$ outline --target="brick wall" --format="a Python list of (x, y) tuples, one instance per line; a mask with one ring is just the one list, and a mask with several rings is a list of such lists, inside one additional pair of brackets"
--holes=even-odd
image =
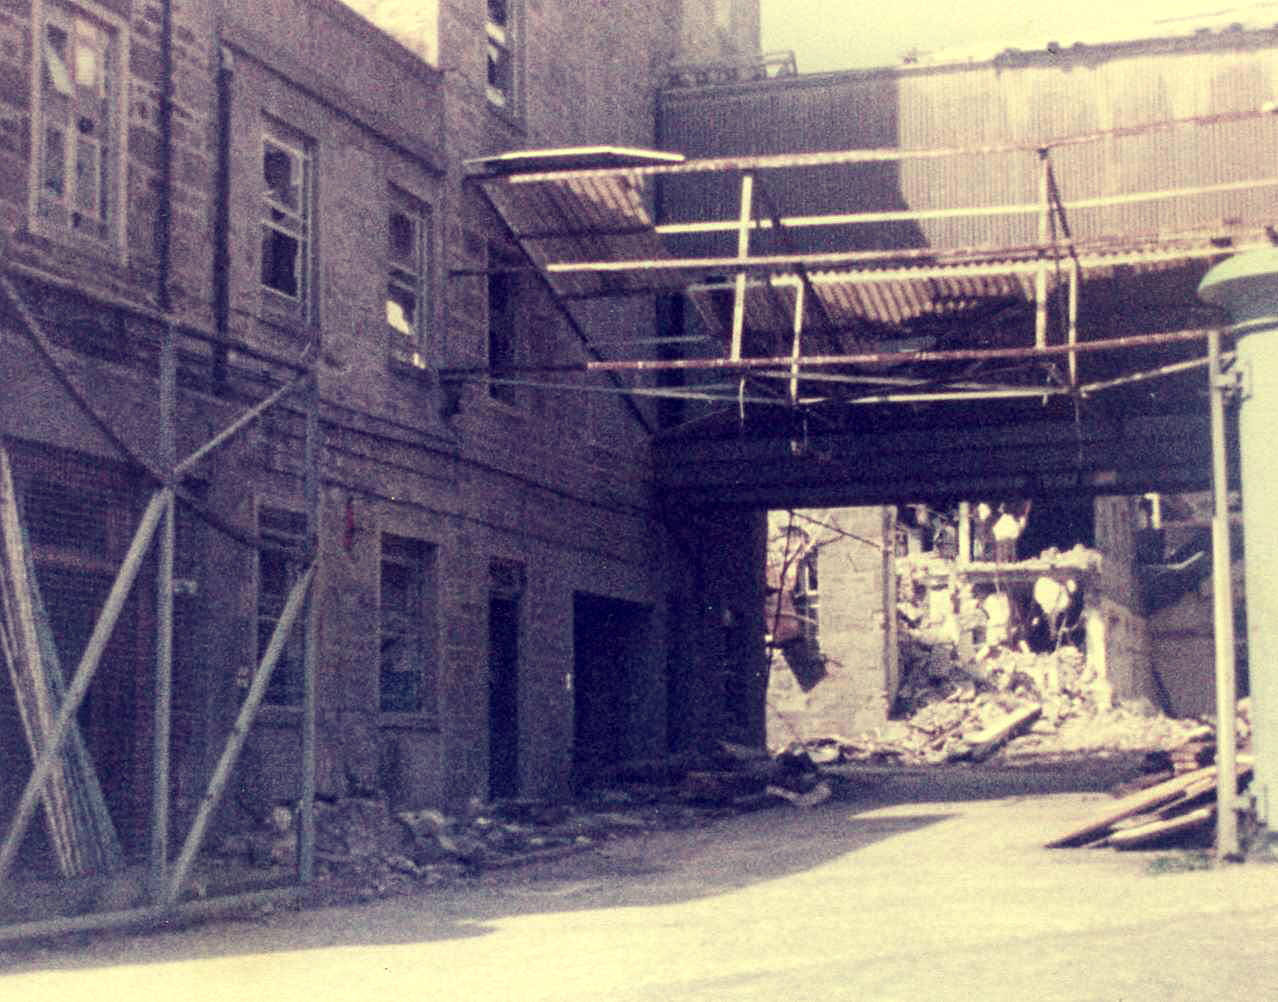
[[(772, 657), (768, 697), (768, 741), (777, 746), (799, 738), (838, 735), (851, 736), (886, 722), (896, 645), (887, 628), (895, 618), (894, 573), (886, 544), (891, 541), (890, 518), (885, 508), (804, 509), (793, 524), (802, 528), (817, 551), (819, 649), (814, 653), (823, 669), (812, 676), (814, 683), (805, 689), (798, 676), (806, 674), (802, 666), (797, 673), (781, 651)], [(789, 520), (785, 512), (772, 513), (773, 537)]]
[[(735, 704), (712, 718), (761, 737), (758, 641), (757, 583), (736, 556), (760, 549), (762, 537), (753, 514), (716, 519), (712, 545), (697, 557), (714, 569), (708, 585), (669, 538), (651, 497), (647, 432), (628, 405), (614, 397), (520, 389), (512, 406), (492, 400), (483, 384), (462, 388), (453, 407), (432, 372), (403, 372), (388, 357), (385, 309), (388, 191), (392, 184), (430, 206), (436, 255), (427, 350), (433, 366), (482, 361), (487, 347), (483, 280), (449, 281), (449, 268), (477, 264), (501, 228), (463, 187), (463, 159), (499, 148), (570, 143), (652, 145), (655, 71), (676, 55), (678, 27), (674, 0), (609, 6), (530, 0), (522, 7), (523, 104), (515, 116), (491, 108), (485, 93), (485, 2), (440, 2), (435, 44), (446, 74), (419, 61), (427, 40), (386, 33), (335, 0), (175, 2), (171, 291), (182, 319), (208, 329), (216, 327), (213, 234), (218, 226), (219, 72), (229, 99), (229, 333), (237, 343), (296, 358), (317, 324), (323, 347), (318, 366), (323, 432), (319, 534), (323, 563), (316, 585), (320, 711), (319, 790), (335, 796), (388, 784), (397, 803), (456, 801), (487, 792), (489, 566), (495, 559), (520, 567), (519, 786), (527, 795), (563, 793), (571, 779), (575, 595), (626, 603), (645, 624), (627, 655), (636, 684), (625, 702), (626, 754), (657, 754), (666, 744), (669, 682), (666, 649), (668, 595), (696, 608), (746, 595), (736, 617), (698, 623), (696, 676)], [(145, 306), (159, 296), (161, 6), (116, 0), (98, 6), (129, 42), (126, 253), (55, 240), (28, 227), (26, 195), (30, 156), (31, 7), (7, 0), (0, 4), (0, 178), (0, 210), (12, 256), (51, 272), (72, 289), (58, 293), (45, 279), (24, 286), (63, 345), (58, 355), (137, 453), (154, 456), (157, 432), (154, 355), (159, 325), (120, 305), (103, 310), (77, 286)], [(176, 770), (190, 790), (211, 770), (256, 659), (257, 561), (254, 551), (220, 532), (206, 529), (195, 566), (190, 635), (201, 681), (197, 733), (185, 735)], [(392, 720), (378, 710), (380, 539), (387, 532), (434, 547), (437, 619), (431, 639), (438, 676), (436, 712)], [(272, 121), (309, 146), (315, 178), (315, 309), (311, 318), (281, 316), (264, 298), (260, 280), (262, 134)], [(251, 535), (262, 503), (301, 510), (304, 443), (299, 400), (289, 400), (203, 464), (196, 485), (219, 518)], [(20, 332), (5, 324), (0, 339), (22, 371), (6, 366), (0, 430), (97, 456), (115, 453), (49, 377)], [(296, 709), (266, 708), (232, 781), (231, 802), (255, 811), (298, 795)], [(204, 346), (184, 342), (180, 452), (196, 447), (265, 390), (251, 381), (267, 366), (232, 353), (233, 387), (214, 394)], [(582, 349), (531, 280), (521, 290), (517, 329), (525, 359), (579, 360)], [(68, 335), (68, 302), (90, 307), (123, 347), (113, 356)], [(591, 319), (605, 338), (652, 330), (652, 304), (602, 309)]]

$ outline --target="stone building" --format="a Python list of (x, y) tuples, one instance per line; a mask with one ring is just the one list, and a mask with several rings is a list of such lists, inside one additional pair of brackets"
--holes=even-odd
[[(314, 652), (316, 795), (386, 794), (396, 806), (457, 802), (475, 796), (560, 796), (610, 762), (688, 744), (707, 731), (761, 738), (761, 701), (742, 696), (757, 682), (758, 584), (764, 533), (756, 515), (669, 526), (652, 493), (648, 443), (656, 408), (605, 392), (555, 393), (499, 379), (504, 368), (584, 357), (573, 326), (527, 270), (499, 220), (465, 180), (474, 160), (514, 149), (593, 145), (654, 147), (656, 85), (673, 62), (758, 50), (755, 4), (661, 0), (607, 5), (556, 0), (443, 0), (437, 3), (205, 0), (13, 0), (0, 7), (0, 226), (4, 265), (0, 423), (54, 636), (68, 674), (84, 649), (141, 512), (173, 463), (298, 377), (303, 383), (175, 480), (177, 503), (171, 776), (176, 828), (190, 820), (294, 585), (314, 555), (313, 614), (290, 634), (231, 780), (224, 808), (259, 815), (303, 790), (304, 668), (309, 644)], [(149, 555), (78, 717), (127, 849), (142, 848), (151, 804), (157, 602)], [(0, 685), (0, 804), (12, 804), (31, 766), (10, 687)], [(616, 340), (654, 329), (652, 301), (596, 308), (591, 330)], [(169, 330), (176, 344), (176, 444), (167, 444), (158, 371)]]

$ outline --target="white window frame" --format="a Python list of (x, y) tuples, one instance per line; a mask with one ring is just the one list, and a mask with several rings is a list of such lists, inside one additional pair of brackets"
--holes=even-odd
[[(263, 126), (258, 161), (262, 186), (259, 204), (261, 239), (259, 243), (259, 284), (263, 294), (296, 311), (300, 321), (307, 323), (315, 321), (317, 299), (315, 289), (316, 267), (316, 171), (314, 142), (283, 125), (267, 119)], [(265, 251), (268, 232), (279, 234), (296, 242), (294, 268), (295, 292), (291, 293), (267, 281)], [(265, 173), (267, 153), (272, 148), (289, 157), (290, 183), (295, 169), (302, 175), (295, 184), (298, 204), (294, 206), (279, 198), (266, 182)]]
[[(429, 367), (428, 355), (432, 308), (431, 283), (433, 260), (432, 232), (433, 214), (429, 204), (392, 185), (389, 194), (387, 218), (388, 231), (386, 273), (386, 323), (390, 357), (393, 363), (424, 371)], [(413, 225), (412, 261), (394, 257), (392, 244), (393, 235), (389, 232), (395, 215), (406, 217)], [(397, 304), (393, 294), (397, 290), (412, 297), (415, 303), (415, 314), (410, 324), (395, 315)]]
[[(129, 34), (125, 20), (92, 4), (59, 0), (34, 0), (32, 11), (31, 93), (33, 97), (28, 193), (28, 215), (30, 231), (54, 238), (71, 238), (91, 246), (112, 248), (122, 258), (126, 250), (127, 136), (125, 102), (129, 81)], [(76, 29), (84, 24), (106, 37), (96, 65), (100, 100), (106, 105), (100, 135), (76, 139), (80, 131), (65, 128), (61, 174), (62, 196), (56, 200), (46, 195), (44, 186), (48, 127), (46, 112), (50, 99), (45, 90), (49, 84), (66, 93), (71, 102), (68, 119), (75, 118), (77, 59), (81, 38)], [(97, 149), (94, 204), (99, 214), (85, 226), (78, 224), (84, 213), (76, 206), (81, 190), (76, 168), (82, 143)], [(67, 34), (69, 48), (63, 86), (46, 79), (46, 34), (49, 24), (61, 27)], [(63, 219), (50, 218), (56, 211), (65, 214)]]
[[(520, 39), (519, 28), (519, 0), (487, 0), (488, 5), (485, 19), (486, 37), (486, 95), (490, 104), (508, 113), (517, 113), (520, 81), (518, 54)], [(494, 17), (493, 4), (500, 4), (504, 9), (504, 19)]]

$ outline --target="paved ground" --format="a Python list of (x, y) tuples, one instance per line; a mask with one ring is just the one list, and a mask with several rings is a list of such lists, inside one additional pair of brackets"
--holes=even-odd
[(809, 810), (777, 810), (735, 818), (697, 831), (649, 833), (554, 863), (486, 877), (464, 886), (360, 906), (291, 912), (167, 933), (86, 938), (35, 951), (0, 948), (0, 998), (37, 1002), (85, 999), (306, 1000), (686, 1000), (1041, 1000), (1122, 1002), (1278, 997), (1278, 866), (1254, 863), (1215, 870), (1176, 871), (1198, 860), (1183, 853), (1118, 854), (1107, 850), (1046, 851), (1039, 844), (1093, 813), (1105, 795), (998, 796), (995, 790), (934, 790), (918, 779)]

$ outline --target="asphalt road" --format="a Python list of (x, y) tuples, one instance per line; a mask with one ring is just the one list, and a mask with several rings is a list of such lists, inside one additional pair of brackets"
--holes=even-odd
[(1199, 862), (1184, 853), (1041, 849), (1041, 843), (1087, 817), (1107, 798), (1096, 794), (929, 800), (926, 783), (877, 798), (758, 813), (688, 832), (649, 833), (552, 863), (368, 905), (272, 914), (171, 932), (83, 937), (38, 949), (0, 948), (0, 999), (27, 1002), (130, 999), (233, 1000), (495, 1000), (565, 1002), (576, 1000), (843, 1000), (1043, 1000), (1117, 1002), (1278, 998), (1278, 864), (1251, 863), (1207, 870), (1179, 869)]

